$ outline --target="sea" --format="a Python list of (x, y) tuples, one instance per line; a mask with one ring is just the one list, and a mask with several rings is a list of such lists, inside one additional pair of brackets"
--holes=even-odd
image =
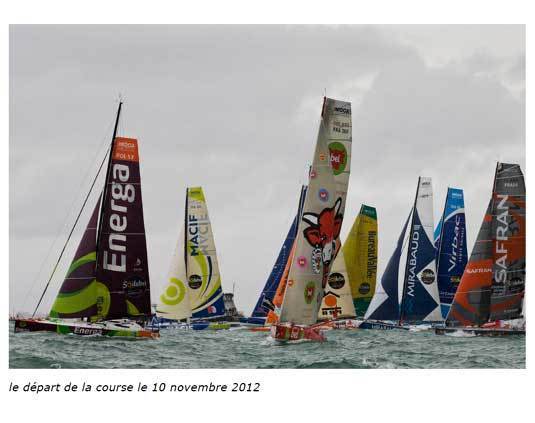
[(431, 331), (333, 330), (326, 332), (327, 341), (322, 343), (310, 342), (282, 345), (272, 341), (266, 332), (253, 332), (246, 330), (194, 331), (175, 329), (162, 330), (160, 340), (76, 336), (51, 333), (14, 333), (10, 322), (9, 349), (9, 368), (175, 368), (259, 368), (263, 369), (276, 368), (308, 369), (315, 368), (360, 368), (364, 369), (407, 368), (526, 368), (525, 336), (484, 337), (449, 335), (438, 336)]

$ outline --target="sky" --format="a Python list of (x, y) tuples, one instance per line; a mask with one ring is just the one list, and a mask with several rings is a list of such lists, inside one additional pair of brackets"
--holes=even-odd
[[(312, 158), (319, 122), (323, 95), (353, 103), (353, 151), (349, 189), (342, 239), (346, 236), (362, 203), (377, 207), (379, 227), (378, 279), (380, 278), (414, 200), (418, 175), (433, 178), (435, 223), (439, 220), (448, 186), (464, 189), (469, 252), (473, 244), (491, 192), (496, 161), (519, 163), (525, 172), (525, 27), (520, 25), (265, 26), (122, 26), (10, 26), (10, 293), (10, 311), (33, 311), (109, 143), (119, 95), (125, 102), (118, 134), (139, 139), (143, 199), (153, 300), (160, 295), (182, 221), (186, 186), (203, 186), (213, 227), (224, 291), (234, 291), (237, 308), (249, 315), (266, 280), (295, 213), (301, 184), (306, 182), (306, 171)], [(45, 296), (40, 312), (47, 313), (58, 290), (96, 199), (92, 196)]]

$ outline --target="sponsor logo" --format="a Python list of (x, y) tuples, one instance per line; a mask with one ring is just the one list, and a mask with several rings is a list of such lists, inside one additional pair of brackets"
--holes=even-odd
[(332, 208), (325, 208), (319, 214), (313, 213), (304, 213), (302, 217), (303, 222), (310, 225), (303, 230), (303, 234), (308, 243), (314, 248), (312, 255), (312, 266), (315, 273), (320, 273), (319, 264), (323, 263), (323, 275), (322, 286), (325, 287), (329, 273), (331, 263), (337, 252), (337, 247), (339, 244), (339, 238), (343, 217), (340, 212), (341, 204), (341, 198), (338, 198)]
[(104, 197), (110, 201), (109, 208), (109, 228), (108, 243), (104, 242), (103, 245), (107, 245), (108, 249), (103, 249), (102, 259), (103, 261), (102, 266), (104, 269), (116, 272), (126, 272), (127, 242), (128, 212), (128, 204), (134, 202), (136, 194), (134, 185), (128, 183), (130, 174), (130, 166), (117, 163), (112, 166), (110, 174), (109, 196)]
[(325, 161), (326, 159), (326, 155), (324, 153), (320, 153), (319, 156), (319, 160), (321, 161)]
[(351, 110), (349, 108), (341, 107), (334, 107), (334, 111), (336, 112), (350, 115), (351, 114)]
[(298, 266), (302, 268), (306, 266), (307, 264), (307, 259), (303, 256), (301, 256), (297, 258), (297, 262)]
[(364, 282), (362, 283), (361, 283), (358, 289), (358, 290), (361, 295), (365, 295), (369, 293), (371, 289), (370, 283)]
[(506, 243), (508, 239), (509, 221), (508, 223), (509, 212), (508, 214), (509, 209), (507, 205), (508, 195), (497, 194), (496, 197), (496, 230), (495, 235), (496, 239), (495, 244), (495, 265), (494, 278), (497, 283), (505, 284), (507, 277), (507, 258), (508, 252)]
[(414, 225), (415, 230), (413, 231), (410, 244), (410, 250), (409, 267), (407, 285), (407, 295), (413, 297), (414, 297), (414, 291), (416, 279), (415, 271), (417, 262), (417, 254), (419, 246), (419, 232), (416, 227), (420, 225)]
[(139, 277), (134, 277), (123, 281), (122, 286), (123, 290), (126, 291), (126, 296), (134, 296), (139, 295), (143, 293), (147, 287), (147, 284), (145, 280)]
[(336, 289), (341, 289), (345, 284), (345, 280), (344, 276), (340, 273), (333, 273), (329, 275), (328, 279), (328, 283), (331, 288)]
[(213, 305), (210, 305), (207, 309), (208, 313), (211, 314), (215, 314), (217, 312), (217, 308)]
[[(207, 215), (201, 215), (188, 213), (188, 227), (187, 231), (188, 235), (188, 243), (189, 251), (191, 256), (198, 256), (200, 255), (209, 256), (209, 237), (208, 239), (210, 223)], [(202, 210), (202, 203), (191, 198), (189, 205), (190, 210)], [(192, 190), (189, 195), (193, 195)]]
[(427, 285), (432, 284), (435, 280), (435, 273), (433, 270), (429, 269), (424, 269), (421, 275), (421, 281)]
[(347, 162), (347, 151), (345, 147), (342, 143), (338, 142), (334, 142), (329, 145), (330, 159), (331, 166), (333, 170), (334, 175), (339, 175), (345, 170)]
[(518, 187), (518, 183), (516, 182), (505, 182), (504, 185), (505, 187), (510, 188), (514, 188)]
[(318, 192), (318, 196), (321, 201), (323, 202), (327, 202), (329, 199), (329, 191), (324, 188), (320, 188)]
[(465, 271), (469, 274), (487, 273), (492, 272), (492, 269), (490, 268), (475, 268), (471, 269), (467, 267)]
[(313, 282), (308, 282), (306, 286), (305, 285), (304, 294), (305, 301), (307, 304), (311, 304), (312, 301), (314, 296), (315, 290), (315, 283)]
[(188, 284), (190, 288), (195, 290), (200, 288), (202, 284), (202, 280), (201, 276), (194, 274), (192, 276), (191, 274), (188, 280)]
[(450, 279), (451, 284), (456, 285), (458, 285), (460, 283), (461, 277), (457, 275), (453, 275), (455, 276), (451, 276)]
[(84, 335), (100, 335), (102, 334), (102, 330), (100, 329), (94, 328), (76, 327), (74, 328), (74, 332), (75, 334)]
[(455, 220), (454, 235), (451, 246), (451, 254), (449, 258), (449, 262), (450, 266), (449, 265), (448, 272), (450, 272), (456, 265), (458, 260), (460, 260), (459, 253), (460, 243), (462, 240), (462, 234), (461, 223), (461, 219), (460, 215), (456, 215)]

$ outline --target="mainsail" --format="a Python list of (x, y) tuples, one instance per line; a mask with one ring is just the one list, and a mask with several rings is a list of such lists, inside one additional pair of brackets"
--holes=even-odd
[(66, 276), (57, 296), (50, 312), (50, 317), (73, 318), (88, 318), (97, 315), (97, 289), (98, 283), (95, 277), (96, 251), (96, 240), (98, 216), (100, 205), (100, 197), (99, 197), (77, 249)]
[(439, 294), (440, 298), (442, 316), (445, 318), (449, 311), (454, 296), (467, 263), (468, 258), (467, 253), (466, 230), (463, 189), (448, 188), (443, 214), (435, 231), (435, 239)]
[(280, 316), (280, 322), (291, 322), (295, 324), (308, 325), (315, 323), (333, 260), (340, 245), (339, 237), (344, 211), (342, 206), (347, 188), (347, 182), (343, 183), (350, 176), (344, 174), (348, 166), (348, 161), (341, 160), (336, 176), (332, 163), (333, 142), (339, 142), (334, 147), (343, 146), (346, 153), (351, 137), (350, 122), (351, 112), (349, 103), (343, 103), (325, 98), (313, 162), (309, 174), (308, 190), (303, 209), (303, 213), (298, 226), (298, 232), (295, 243), (295, 253), (290, 265)]
[(525, 287), (525, 186), (524, 179), (520, 166), (516, 164), (497, 163), (492, 195), (476, 241), (446, 321), (447, 326), (479, 326), (489, 321), (521, 318)]
[(225, 311), (223, 299), (223, 295), (214, 238), (203, 191), (201, 187), (194, 187), (187, 190), (186, 241), (186, 264), (190, 301), (193, 318), (210, 318), (224, 316)]
[(297, 233), (297, 224), (301, 214), (302, 207), (306, 193), (306, 186), (302, 186), (297, 214), (294, 219), (281, 248), (275, 263), (257, 302), (253, 310), (251, 317), (255, 319), (265, 319), (270, 311), (273, 311), (275, 307), (273, 301), (278, 287), (281, 280), (291, 252)]
[(344, 258), (351, 290), (356, 316), (360, 318), (364, 316), (374, 295), (376, 286), (377, 263), (378, 253), (378, 237), (377, 214), (375, 208), (362, 204), (360, 211), (343, 246), (342, 250)]
[(146, 242), (142, 203), (138, 148), (137, 139), (116, 137), (114, 141), (110, 159), (102, 203), (99, 232), (97, 238), (96, 272), (97, 288), (97, 319), (147, 316), (151, 315), (150, 289)]
[(435, 249), (433, 243), (433, 198), (431, 178), (420, 177), (409, 232), (409, 242), (407, 248), (407, 254), (400, 312), (400, 321), (437, 321), (442, 320), (439, 304), (440, 306), (436, 274)]

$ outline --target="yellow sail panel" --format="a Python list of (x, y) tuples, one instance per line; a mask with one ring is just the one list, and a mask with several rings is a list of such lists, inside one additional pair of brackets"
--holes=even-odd
[(378, 248), (378, 230), (376, 209), (363, 204), (361, 207), (360, 212), (352, 227), (348, 237), (342, 249), (354, 304), (356, 315), (359, 317), (363, 317), (375, 292), (376, 283)]

